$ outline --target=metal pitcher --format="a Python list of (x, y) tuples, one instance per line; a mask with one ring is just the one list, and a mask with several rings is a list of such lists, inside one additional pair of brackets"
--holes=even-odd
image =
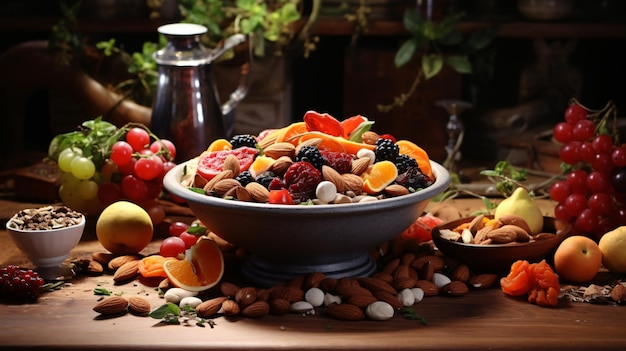
[(249, 57), (242, 67), (238, 86), (224, 103), (220, 100), (212, 74), (212, 63), (226, 51), (247, 41), (247, 37), (238, 33), (224, 40), (219, 47), (211, 50), (202, 45), (199, 37), (208, 30), (204, 26), (185, 23), (178, 23), (160, 26), (157, 31), (166, 37), (167, 45), (153, 55), (158, 66), (158, 83), (152, 111), (151, 129), (157, 136), (171, 140), (176, 145), (177, 151), (176, 159), (182, 161), (197, 157), (214, 139), (230, 137), (234, 126), (232, 110), (246, 96), (249, 85)]

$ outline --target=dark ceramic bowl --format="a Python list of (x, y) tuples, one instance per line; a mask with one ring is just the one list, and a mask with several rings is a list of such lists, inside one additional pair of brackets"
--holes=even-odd
[(571, 225), (567, 222), (551, 217), (544, 217), (544, 225), (543, 232), (550, 233), (555, 233), (554, 237), (522, 243), (478, 245), (456, 242), (441, 237), (440, 229), (453, 229), (459, 225), (471, 221), (474, 217), (468, 217), (442, 224), (433, 229), (432, 234), (434, 243), (443, 255), (457, 260), (475, 270), (484, 273), (505, 273), (509, 271), (512, 264), (518, 260), (527, 260), (532, 263), (549, 257), (563, 240), (570, 235)]
[(439, 164), (431, 162), (435, 179), (434, 184), (416, 193), (367, 203), (317, 205), (312, 206), (276, 205), (228, 200), (196, 193), (179, 184), (185, 164), (178, 165), (164, 177), (164, 186), (169, 192), (186, 200), (194, 215), (216, 234), (232, 244), (247, 250), (252, 254), (243, 267), (244, 274), (258, 284), (270, 285), (284, 282), (298, 275), (318, 271), (334, 277), (362, 276), (373, 273), (377, 267), (367, 254), (369, 250), (395, 237), (408, 227), (422, 214), (430, 199), (447, 189), (450, 181), (449, 173)]

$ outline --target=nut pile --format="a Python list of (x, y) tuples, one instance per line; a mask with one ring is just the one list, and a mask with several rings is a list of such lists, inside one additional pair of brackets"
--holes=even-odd
[(533, 235), (528, 225), (522, 217), (515, 215), (506, 215), (496, 219), (490, 219), (481, 214), (473, 218), (472, 221), (464, 223), (452, 229), (445, 229), (439, 230), (442, 238), (454, 241), (462, 242), (468, 244), (476, 244), (480, 245), (517, 243), (530, 242), (554, 237), (555, 233), (540, 233)]
[(9, 221), (9, 227), (20, 230), (46, 230), (63, 228), (76, 225), (82, 221), (83, 215), (80, 213), (65, 206), (46, 206), (41, 208), (31, 209), (25, 209), (15, 214)]

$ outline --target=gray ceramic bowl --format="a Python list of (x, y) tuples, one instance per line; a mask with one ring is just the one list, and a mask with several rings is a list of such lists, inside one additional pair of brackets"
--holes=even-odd
[(433, 172), (436, 179), (433, 185), (413, 194), (366, 203), (305, 206), (289, 205), (275, 205), (227, 200), (196, 193), (182, 186), (180, 181), (185, 164), (178, 165), (164, 177), (164, 186), (169, 192), (186, 200), (191, 210), (211, 231), (231, 243), (247, 250), (252, 254), (242, 267), (244, 275), (258, 284), (267, 285), (282, 283), (298, 275), (318, 271), (334, 277), (351, 277), (368, 275), (375, 271), (375, 264), (368, 255), (369, 250), (395, 237), (408, 227), (422, 214), (430, 199), (447, 189), (450, 181), (449, 173), (440, 165), (431, 161)]

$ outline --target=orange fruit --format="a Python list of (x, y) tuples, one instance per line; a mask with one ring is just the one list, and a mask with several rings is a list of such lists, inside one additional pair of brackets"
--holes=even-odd
[(276, 142), (284, 142), (290, 140), (294, 136), (302, 134), (307, 132), (306, 126), (304, 122), (295, 122), (286, 127), (282, 128), (277, 131), (277, 135)]
[(190, 253), (186, 259), (180, 260), (166, 260), (163, 264), (163, 268), (168, 278), (172, 284), (180, 288), (190, 291), (204, 291), (216, 285), (222, 278), (224, 271), (224, 260), (222, 252), (216, 243), (207, 237), (201, 237), (195, 245), (190, 249)]
[(215, 151), (232, 150), (232, 146), (228, 140), (224, 139), (215, 139), (209, 146), (206, 151), (209, 152)]
[(580, 235), (576, 235), (567, 238), (560, 244), (554, 254), (554, 264), (556, 272), (565, 280), (575, 283), (583, 283), (591, 281), (596, 275), (602, 264), (602, 253), (597, 243), (588, 237)]
[(426, 151), (414, 143), (410, 141), (406, 140), (400, 140), (395, 143), (399, 148), (399, 154), (405, 154), (413, 158), (418, 162), (418, 166), (424, 174), (428, 175), (432, 179), (433, 177), (432, 168), (430, 164), (430, 160), (428, 155)]
[(312, 132), (307, 132), (300, 134), (292, 136), (289, 140), (284, 140), (292, 143), (297, 146), (298, 143), (302, 141), (314, 138), (320, 138), (324, 142), (330, 147), (333, 147), (332, 144), (339, 145), (344, 149), (341, 151), (348, 153), (356, 155), (360, 149), (368, 149), (374, 151), (375, 145), (354, 142), (341, 137), (332, 136), (321, 132), (314, 131)]
[(376, 194), (381, 192), (397, 178), (398, 172), (394, 163), (390, 161), (381, 161), (374, 163), (370, 169), (361, 176), (364, 179), (363, 190), (369, 194)]
[(319, 150), (331, 151), (336, 152), (345, 152), (345, 149), (341, 143), (341, 142), (330, 136), (326, 137), (321, 137), (318, 135), (314, 135), (306, 133), (298, 139), (298, 143), (301, 143), (307, 140), (318, 138), (322, 139), (318, 147)]

